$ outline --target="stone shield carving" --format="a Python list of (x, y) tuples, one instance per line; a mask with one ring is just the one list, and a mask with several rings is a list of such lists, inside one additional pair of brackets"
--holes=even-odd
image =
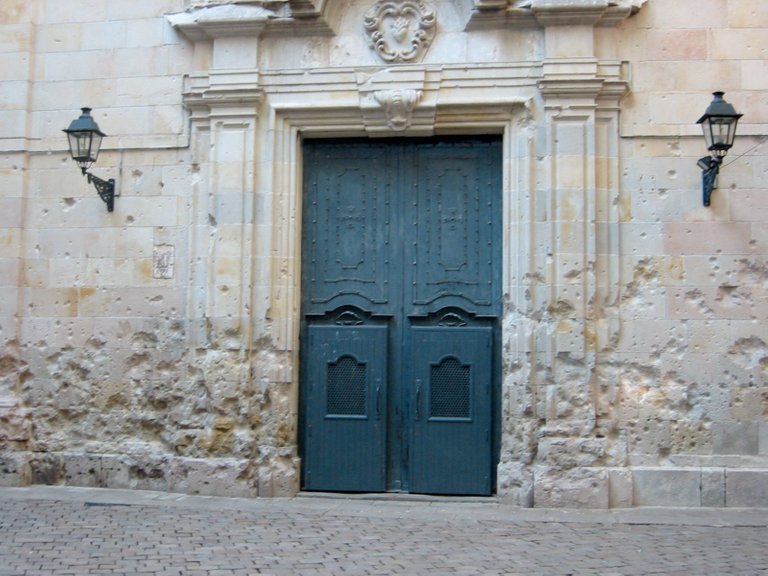
[(428, 48), (435, 34), (436, 22), (435, 12), (424, 2), (419, 0), (380, 0), (365, 15), (365, 29), (372, 47), (385, 62), (409, 62), (416, 61), (422, 57)]

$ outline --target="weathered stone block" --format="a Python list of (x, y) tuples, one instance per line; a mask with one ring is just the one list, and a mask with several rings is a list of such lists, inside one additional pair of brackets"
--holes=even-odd
[(765, 46), (759, 42), (765, 33), (764, 29), (756, 28), (734, 28), (730, 29), (713, 29), (708, 40), (708, 46), (711, 53), (719, 54), (722, 59), (762, 60), (765, 56)]
[(764, 456), (768, 455), (768, 422), (759, 422), (759, 444), (758, 451), (759, 455)]
[(730, 454), (755, 455), (759, 453), (759, 423), (755, 421), (753, 422), (747, 421), (745, 422), (717, 422), (713, 424), (713, 449), (716, 454)]
[(633, 501), (636, 506), (663, 506), (686, 507), (699, 507), (701, 503), (701, 473), (699, 469), (633, 468), (632, 472), (633, 476)]
[(85, 487), (102, 487), (106, 486), (101, 482), (101, 466), (102, 456), (94, 454), (62, 454), (63, 472), (63, 480), (66, 485)]
[[(108, 454), (99, 454), (97, 455), (90, 455), (94, 460), (98, 459), (98, 465), (95, 469), (95, 479), (99, 487), (113, 488), (117, 489), (126, 488), (138, 488), (138, 486), (130, 485), (127, 480), (128, 476), (127, 467), (125, 463), (130, 457), (120, 455)], [(71, 465), (65, 460), (65, 468), (70, 469)]]
[(179, 492), (189, 494), (226, 496), (233, 497), (258, 497), (258, 490), (251, 461), (224, 458), (220, 459), (209, 459), (175, 458), (170, 460), (168, 472), (168, 489), (173, 492)]
[(31, 473), (31, 469), (29, 463), (29, 453), (25, 452), (4, 452), (0, 454), (0, 486), (8, 487), (19, 486), (25, 486), (30, 483)]
[(670, 254), (693, 255), (705, 253), (710, 254), (744, 254), (750, 252), (751, 229), (749, 223), (719, 222), (671, 222), (664, 225), (662, 237), (665, 238), (665, 247)]
[[(731, 416), (735, 419), (745, 421), (754, 421), (757, 426), (762, 416), (765, 409), (763, 405), (763, 400), (768, 398), (768, 386), (760, 386), (753, 388), (736, 387), (732, 392), (732, 397)], [(763, 369), (757, 369), (760, 371), (752, 370), (747, 373), (755, 374), (755, 379), (762, 379), (761, 373)], [(750, 434), (752, 443), (754, 434)]]
[(534, 502), (536, 507), (569, 508), (583, 508), (606, 509), (609, 505), (609, 484), (608, 473), (607, 469), (589, 468), (580, 468), (563, 472), (537, 466), (534, 470), (535, 481), (534, 488)]
[(706, 26), (711, 26), (713, 22), (724, 22), (730, 13), (730, 6), (716, 0), (677, 0), (660, 10), (652, 11), (648, 15), (651, 19), (654, 27), (676, 31), (680, 29), (695, 28)]
[(270, 466), (260, 466), (258, 472), (258, 495), (264, 497), (289, 497), (295, 495), (299, 489), (299, 470), (298, 465), (300, 461), (296, 458), (280, 458), (274, 460)]
[(729, 507), (768, 507), (768, 469), (743, 469), (739, 470), (727, 469), (725, 480), (725, 505)]
[(114, 459), (107, 459), (103, 464), (103, 472), (106, 482), (114, 482), (116, 487), (127, 478), (127, 487), (144, 490), (163, 491), (169, 490), (168, 473), (170, 457), (160, 456), (145, 456), (125, 457), (119, 456)]
[(589, 438), (576, 438), (548, 437), (540, 439), (538, 454), (541, 463), (565, 469), (594, 466), (605, 454), (605, 439)]
[(64, 479), (64, 467), (62, 459), (60, 455), (55, 453), (34, 453), (30, 459), (30, 483), (35, 484), (53, 485), (60, 484)]
[(500, 463), (497, 469), (498, 486), (497, 491), (500, 498), (512, 505), (529, 508), (534, 506), (534, 476), (533, 472), (529, 467), (517, 462)]
[(16, 404), (8, 406), (0, 404), (0, 447), (6, 444), (11, 445), (16, 445), (26, 443), (31, 437), (31, 423), (29, 410)]
[[(649, 32), (649, 57), (654, 60), (693, 60), (706, 58), (707, 48), (706, 38), (707, 30), (670, 30)], [(678, 111), (683, 110), (683, 106), (677, 105)], [(673, 118), (679, 118), (679, 115)]]
[(705, 468), (701, 470), (701, 505), (705, 507), (721, 507), (725, 506), (725, 470), (721, 468)]
[(625, 508), (632, 507), (633, 503), (633, 477), (631, 471), (627, 469), (611, 469), (608, 471), (609, 477), (609, 508)]

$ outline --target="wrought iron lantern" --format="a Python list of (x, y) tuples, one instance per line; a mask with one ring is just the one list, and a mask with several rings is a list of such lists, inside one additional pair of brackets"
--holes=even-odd
[(707, 148), (710, 152), (710, 156), (702, 157), (696, 164), (702, 169), (703, 199), (704, 206), (709, 206), (712, 192), (716, 186), (716, 181), (722, 161), (732, 146), (735, 138), (738, 121), (743, 115), (736, 112), (733, 106), (723, 99), (724, 91), (713, 92), (714, 98), (704, 114), (697, 122), (701, 124)]
[(78, 164), (83, 174), (88, 177), (88, 182), (93, 184), (102, 200), (106, 203), (108, 212), (112, 212), (114, 208), (115, 188), (115, 179), (104, 180), (88, 172), (91, 165), (97, 160), (103, 137), (107, 136), (102, 132), (90, 114), (92, 108), (84, 107), (80, 116), (71, 122), (68, 128), (63, 130), (68, 135), (70, 153), (73, 160)]

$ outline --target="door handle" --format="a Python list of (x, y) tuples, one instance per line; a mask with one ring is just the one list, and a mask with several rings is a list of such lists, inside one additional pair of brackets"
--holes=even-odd
[(380, 421), (381, 413), (381, 382), (379, 378), (376, 381), (375, 403), (376, 415), (376, 419)]
[(415, 383), (416, 387), (415, 410), (415, 420), (418, 421), (421, 419), (421, 412), (420, 408), (421, 400), (421, 387), (422, 383), (421, 379), (416, 379)]

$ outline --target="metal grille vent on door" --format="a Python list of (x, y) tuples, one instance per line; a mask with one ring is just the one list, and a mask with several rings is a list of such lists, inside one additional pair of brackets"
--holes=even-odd
[(456, 358), (447, 358), (438, 365), (431, 368), (430, 383), (430, 418), (470, 418), (470, 366), (461, 364)]
[(357, 362), (353, 357), (343, 356), (339, 360), (328, 364), (327, 402), (326, 415), (347, 416), (366, 416), (366, 409), (365, 393), (366, 389), (366, 366)]

